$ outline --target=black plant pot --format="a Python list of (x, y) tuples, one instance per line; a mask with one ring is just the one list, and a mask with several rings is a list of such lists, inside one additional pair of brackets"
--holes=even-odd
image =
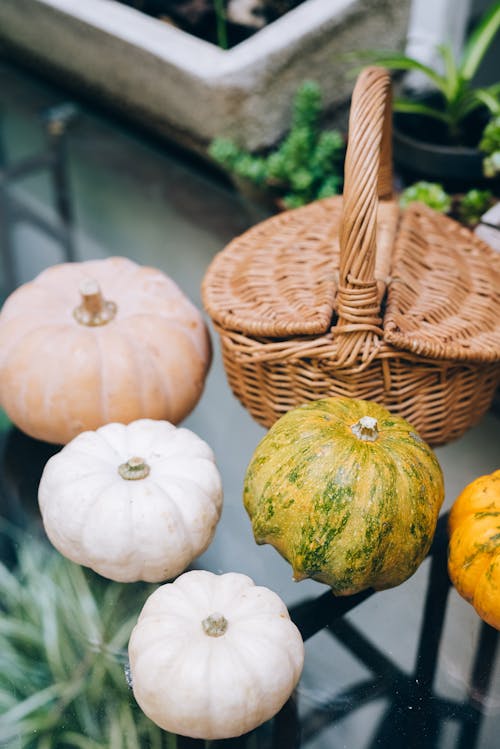
[[(467, 142), (463, 145), (452, 145), (443, 126), (438, 122), (420, 115), (396, 112), (394, 116), (393, 129), (393, 154), (397, 173), (406, 185), (421, 180), (440, 183), (448, 192), (463, 192), (473, 188), (494, 189), (493, 181), (485, 178), (482, 169), (484, 154), (476, 147), (487, 120), (481, 115), (473, 116), (464, 126)], [(434, 98), (425, 97), (425, 103), (436, 105)]]
[(395, 126), (393, 134), (394, 159), (396, 166), (396, 170), (406, 184), (421, 180), (441, 183), (446, 190), (453, 192), (459, 192), (481, 187), (492, 187), (490, 180), (486, 180), (482, 171), (483, 154), (477, 149), (465, 147), (440, 145), (420, 141), (400, 131)]

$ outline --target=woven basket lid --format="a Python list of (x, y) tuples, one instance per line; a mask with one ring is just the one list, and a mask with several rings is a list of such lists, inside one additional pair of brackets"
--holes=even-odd
[[(437, 359), (484, 361), (500, 360), (500, 255), (464, 227), (422, 205), (414, 204), (405, 211), (394, 239), (383, 322), (383, 339), (399, 349)], [(281, 339), (289, 336), (325, 335), (336, 323), (339, 262), (339, 227), (342, 205), (342, 198), (329, 198), (299, 209), (282, 213), (259, 224), (231, 242), (212, 262), (203, 284), (204, 303), (214, 322), (222, 327), (248, 336)], [(374, 275), (382, 282), (385, 274), (381, 270)]]
[(362, 76), (354, 115), (351, 109), (348, 152), (346, 157), (344, 198), (330, 198), (269, 218), (234, 240), (212, 261), (203, 283), (203, 301), (208, 312), (218, 327), (254, 338), (276, 340), (332, 334), (341, 340), (343, 362), (359, 354), (368, 361), (383, 340), (397, 349), (430, 358), (458, 361), (489, 362), (500, 360), (500, 255), (460, 224), (420, 204), (412, 204), (400, 218), (397, 204), (389, 199), (392, 192), (389, 77), (385, 71), (369, 67)]
[(430, 358), (478, 361), (500, 361), (500, 254), (458, 223), (422, 205), (415, 204), (406, 211), (394, 248), (392, 280), (389, 286), (387, 305), (384, 318), (384, 339), (396, 347)]

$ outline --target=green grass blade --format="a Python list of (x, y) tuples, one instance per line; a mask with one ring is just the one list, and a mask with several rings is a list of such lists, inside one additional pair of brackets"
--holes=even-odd
[(417, 71), (421, 73), (434, 83), (434, 84), (446, 97), (447, 87), (445, 78), (432, 68), (409, 56), (389, 50), (368, 50), (360, 53), (352, 53), (349, 57), (353, 59), (357, 59), (364, 63), (370, 63), (376, 65), (380, 65), (392, 70), (406, 70)]
[(220, 48), (225, 50), (228, 49), (227, 23), (226, 18), (226, 13), (223, 0), (214, 0), (214, 8), (216, 16), (216, 23), (217, 41)]
[(52, 685), (34, 694), (17, 704), (0, 717), (0, 728), (11, 725), (50, 703), (59, 697), (64, 689), (64, 685), (58, 684), (52, 684)]
[(461, 80), (452, 49), (449, 44), (442, 44), (437, 47), (439, 53), (444, 63), (444, 74), (443, 78), (447, 89), (446, 98), (449, 102), (455, 100), (459, 95), (461, 87)]
[(448, 124), (449, 123), (449, 119), (446, 113), (442, 111), (421, 103), (419, 102), (413, 102), (406, 100), (398, 100), (400, 99), (394, 101), (394, 106), (393, 104), (394, 111), (405, 113), (409, 113), (416, 114), (433, 118)]
[(74, 749), (108, 749), (108, 747), (78, 733), (69, 731), (62, 734), (61, 737), (61, 743), (70, 747), (74, 747)]
[(461, 77), (467, 80), (471, 80), (477, 71), (480, 64), (493, 39), (496, 35), (500, 27), (500, 0), (493, 4), (491, 8), (487, 11), (469, 38), (465, 46), (462, 56), (459, 68)]
[(50, 736), (46, 736), (44, 737), (43, 737), (38, 741), (36, 749), (52, 749), (52, 739)]
[(135, 723), (129, 705), (123, 704), (120, 713), (120, 725), (125, 738), (126, 749), (141, 749), (140, 741), (137, 732)]
[(18, 578), (7, 569), (4, 565), (0, 563), (0, 580), (1, 602), (2, 607), (12, 606), (17, 609), (22, 593), (22, 586)]
[[(499, 98), (492, 93), (490, 89), (486, 88), (476, 89), (474, 93), (474, 97), (478, 102), (478, 104), (481, 104), (487, 107), (491, 114), (495, 115), (500, 114), (500, 102)], [(471, 111), (476, 107), (472, 107)]]

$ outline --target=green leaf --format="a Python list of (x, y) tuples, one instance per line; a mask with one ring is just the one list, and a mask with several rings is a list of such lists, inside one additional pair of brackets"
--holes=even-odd
[(283, 203), (287, 209), (293, 209), (301, 207), (307, 203), (307, 199), (305, 197), (291, 193), (283, 197)]
[(321, 199), (329, 197), (336, 195), (340, 193), (340, 189), (342, 182), (340, 178), (335, 176), (329, 176), (321, 183), (316, 193), (315, 198), (317, 199)]
[(396, 99), (393, 106), (394, 111), (400, 112), (416, 114), (433, 118), (443, 122), (449, 125), (449, 117), (446, 112), (444, 112), (438, 109), (424, 104), (420, 102), (415, 102), (404, 99)]
[(229, 170), (233, 169), (236, 162), (241, 155), (241, 150), (234, 142), (229, 139), (223, 138), (216, 138), (211, 143), (208, 150), (209, 155), (217, 162)]
[(313, 131), (317, 127), (321, 109), (321, 90), (318, 84), (313, 81), (305, 81), (298, 89), (293, 100), (293, 112), (291, 130), (298, 128), (305, 128)]
[(486, 212), (493, 202), (493, 195), (491, 191), (487, 190), (472, 189), (460, 199), (458, 206), (458, 214), (461, 221), (469, 226), (473, 226), (478, 223), (482, 215)]
[(437, 46), (437, 49), (443, 61), (445, 72), (443, 78), (446, 90), (445, 97), (450, 102), (456, 99), (460, 95), (461, 82), (461, 78), (459, 74), (452, 49), (449, 44), (442, 44)]
[(435, 86), (446, 96), (447, 86), (445, 78), (429, 66), (421, 62), (416, 59), (403, 54), (388, 50), (369, 50), (359, 53), (352, 53), (362, 60), (377, 65), (381, 65), (392, 70), (407, 70), (418, 71), (434, 83)]
[(500, 174), (500, 150), (499, 150), (492, 153), (483, 160), (483, 173), (486, 178), (494, 178)]
[(75, 748), (76, 749), (108, 749), (108, 747), (89, 738), (75, 732), (69, 731), (61, 734), (61, 739), (62, 743)]
[(500, 114), (490, 120), (483, 131), (482, 138), (479, 144), (479, 149), (488, 155), (500, 150)]
[[(84, 572), (35, 538), (25, 536), (19, 540), (17, 578), (0, 564), (0, 742), (14, 749), (75, 749), (110, 749), (108, 716), (115, 716), (114, 742), (123, 749), (130, 749), (136, 745), (158, 749), (162, 747), (162, 731), (131, 705), (131, 697), (123, 671), (123, 650), (112, 646), (122, 643), (139, 611), (150, 588), (146, 586), (127, 586), (103, 580), (96, 575)], [(54, 680), (55, 671), (60, 672), (60, 679)], [(3, 533), (6, 525), (0, 522)]]
[(500, 26), (500, 1), (494, 3), (490, 9), (486, 12), (473, 32), (470, 36), (464, 48), (459, 68), (461, 77), (466, 80), (472, 79), (478, 68), (493, 39), (497, 33)]
[(0, 729), (16, 723), (40, 708), (48, 705), (61, 695), (64, 690), (64, 684), (52, 684), (52, 685), (32, 695), (14, 706), (0, 717)]
[(487, 107), (491, 114), (496, 115), (500, 114), (500, 102), (499, 98), (492, 93), (490, 89), (486, 88), (483, 88), (474, 90), (474, 98), (481, 104)]

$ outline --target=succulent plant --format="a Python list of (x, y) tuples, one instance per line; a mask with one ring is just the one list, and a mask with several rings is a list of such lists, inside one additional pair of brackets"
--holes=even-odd
[(239, 147), (235, 142), (225, 138), (216, 138), (209, 148), (210, 155), (229, 172), (269, 192), (281, 200), (286, 208), (295, 208), (319, 198), (324, 198), (339, 193), (341, 188), (345, 141), (338, 130), (320, 130), (321, 110), (321, 91), (318, 85), (311, 81), (305, 81), (294, 96), (291, 128), (283, 141), (266, 156), (255, 155)]

